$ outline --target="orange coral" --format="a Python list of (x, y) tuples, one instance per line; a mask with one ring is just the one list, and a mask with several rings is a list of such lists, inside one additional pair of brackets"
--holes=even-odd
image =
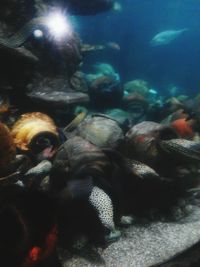
[(48, 234), (45, 241), (44, 245), (41, 247), (35, 246), (31, 248), (27, 256), (21, 266), (22, 267), (31, 267), (33, 266), (42, 260), (43, 260), (49, 257), (53, 252), (56, 246), (58, 237), (57, 227), (58, 226), (54, 225), (51, 230)]
[(180, 118), (182, 119), (178, 119), (174, 121), (173, 121), (171, 125), (173, 129), (177, 132), (178, 135), (182, 137), (187, 138), (193, 137), (194, 133), (191, 124), (190, 126), (190, 121), (186, 120), (186, 118)]

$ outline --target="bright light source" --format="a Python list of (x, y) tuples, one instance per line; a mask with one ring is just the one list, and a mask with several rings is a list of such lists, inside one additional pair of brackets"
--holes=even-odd
[(66, 17), (60, 12), (53, 12), (48, 15), (46, 19), (46, 24), (49, 29), (49, 32), (53, 38), (57, 39), (61, 39), (64, 37), (65, 37), (71, 33), (71, 28), (69, 22), (68, 22)]
[(37, 38), (42, 38), (43, 36), (43, 32), (41, 30), (37, 29), (35, 31), (34, 29), (33, 35)]

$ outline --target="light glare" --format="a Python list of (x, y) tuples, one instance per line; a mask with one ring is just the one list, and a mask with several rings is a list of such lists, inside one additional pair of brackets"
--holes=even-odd
[(63, 15), (59, 12), (54, 12), (47, 17), (46, 22), (47, 25), (49, 29), (50, 34), (55, 38), (58, 39), (62, 38), (68, 35), (71, 31), (69, 23), (64, 15)]
[(43, 36), (43, 32), (41, 30), (37, 29), (36, 30), (35, 29), (33, 33), (36, 38), (42, 38)]

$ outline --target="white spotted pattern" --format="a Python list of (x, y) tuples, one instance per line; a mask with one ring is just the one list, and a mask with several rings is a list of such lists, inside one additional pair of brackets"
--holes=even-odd
[(96, 209), (100, 220), (103, 225), (107, 228), (111, 230), (114, 230), (115, 228), (113, 218), (113, 208), (112, 201), (110, 198), (103, 190), (96, 186), (95, 185), (89, 197), (89, 201), (92, 206)]
[(150, 167), (144, 164), (136, 162), (134, 162), (133, 166), (133, 170), (137, 173), (142, 176), (145, 175), (151, 175), (158, 176), (158, 174)]

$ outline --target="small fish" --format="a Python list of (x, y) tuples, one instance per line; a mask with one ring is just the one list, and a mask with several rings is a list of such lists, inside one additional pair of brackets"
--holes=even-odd
[(149, 93), (152, 95), (157, 95), (158, 93), (155, 89), (151, 88), (150, 90), (149, 88)]
[(186, 28), (183, 29), (177, 30), (170, 30), (164, 31), (159, 33), (154, 36), (150, 43), (152, 45), (150, 46), (155, 46), (166, 45), (170, 43), (181, 35), (184, 32), (189, 30)]
[(90, 52), (97, 51), (105, 49), (105, 46), (100, 44), (90, 45), (92, 44), (82, 44), (81, 48), (81, 52), (84, 53)]
[(118, 50), (119, 51), (121, 49), (118, 43), (114, 42), (108, 42), (107, 44), (107, 48), (108, 47), (112, 49)]
[(121, 49), (118, 43), (114, 42), (109, 42), (105, 44), (93, 44), (95, 45), (89, 44), (82, 44), (81, 47), (81, 52), (83, 53), (94, 52), (106, 49), (106, 48), (110, 48), (118, 51)]
[(122, 11), (122, 6), (120, 2), (116, 1), (115, 3), (114, 1), (113, 9), (112, 7), (113, 11), (117, 11), (118, 12)]

